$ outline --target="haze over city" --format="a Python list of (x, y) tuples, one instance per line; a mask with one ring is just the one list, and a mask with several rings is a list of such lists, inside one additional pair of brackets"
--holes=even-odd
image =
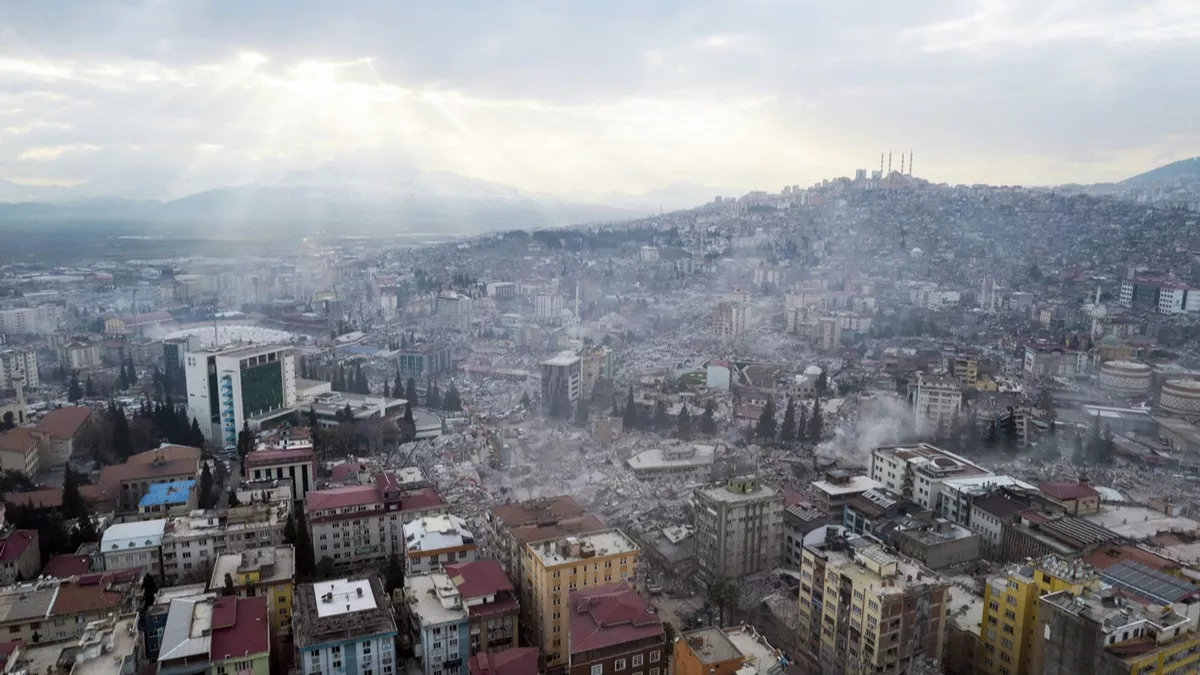
[(808, 183), (877, 164), (880, 151), (915, 152), (916, 174), (937, 182), (1042, 185), (1115, 181), (1195, 153), (1200, 94), (1178, 67), (1200, 58), (1200, 4), (1186, 0), (1122, 2), (960, 0), (913, 3), (779, 2), (611, 2), (230, 2), (190, 3), (69, 0), (49, 3), (8, 3), (0, 15), (0, 179), (27, 185), (80, 185), (89, 193), (159, 199), (280, 176), (334, 161), (370, 167), (416, 166), (564, 196), (647, 191), (680, 182), (742, 190)]

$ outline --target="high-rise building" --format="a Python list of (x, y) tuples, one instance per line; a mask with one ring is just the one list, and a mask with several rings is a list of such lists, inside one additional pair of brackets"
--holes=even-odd
[[(394, 675), (400, 671), (395, 652), (395, 642), (398, 632), (390, 601), (379, 579), (371, 576), (365, 578), (341, 579), (300, 585), (296, 590), (294, 618), (294, 636), (298, 661), (295, 668), (303, 675), (320, 675), (334, 673), (377, 673), (381, 675)], [(448, 675), (457, 671), (443, 671)]]
[(14, 389), (18, 380), (22, 381), (22, 386), (26, 388), (37, 388), (40, 384), (37, 355), (34, 350), (22, 348), (6, 348), (0, 350), (0, 390)]
[(755, 477), (742, 476), (730, 480), (723, 485), (695, 489), (695, 549), (700, 580), (707, 584), (722, 580), (732, 580), (776, 566), (782, 554), (783, 534), (784, 494), (779, 488), (763, 484)]
[(945, 579), (913, 562), (859, 537), (848, 539), (827, 536), (826, 541), (804, 547), (799, 598), (799, 636), (801, 647), (822, 664), (822, 672), (843, 675), (866, 673), (894, 675), (913, 671), (927, 662), (940, 658), (945, 637), (949, 584)]
[(1033, 631), (1038, 615), (1039, 598), (1048, 593), (1065, 592), (1078, 595), (1085, 587), (1099, 583), (1095, 571), (1087, 564), (1054, 556), (1047, 556), (1038, 560), (1012, 567), (1004, 573), (991, 577), (985, 588), (978, 672), (999, 675), (1030, 675), (1038, 671), (1033, 670), (1034, 647), (1037, 637)]
[[(523, 629), (531, 641), (540, 641), (547, 669), (568, 666), (570, 651), (569, 635), (572, 609), (568, 601), (570, 592), (578, 588), (590, 588), (635, 579), (640, 548), (623, 533), (617, 530), (605, 530), (576, 536), (551, 538), (528, 543), (522, 548), (523, 567), (527, 573), (529, 612), (521, 612), (532, 619), (531, 625)], [(527, 602), (523, 596), (522, 605)]]
[(188, 352), (197, 351), (200, 347), (200, 340), (195, 334), (182, 337), (168, 339), (163, 341), (164, 378), (172, 391), (166, 393), (183, 392), (186, 386), (186, 356)]
[(541, 404), (544, 411), (548, 413), (554, 410), (554, 406), (565, 397), (572, 410), (583, 394), (582, 381), (582, 367), (580, 357), (570, 352), (565, 352), (541, 363)]
[(187, 352), (185, 362), (188, 415), (197, 420), (207, 440), (230, 448), (236, 446), (238, 434), (247, 421), (255, 428), (262, 422), (291, 413), (296, 407), (296, 377), (292, 349), (285, 345), (251, 346), (233, 345)]
[(930, 430), (940, 426), (947, 430), (953, 419), (960, 411), (962, 402), (962, 384), (955, 378), (924, 374), (920, 374), (915, 381), (909, 383), (908, 397), (910, 405), (914, 406), (915, 416), (917, 423), (926, 425)]
[(729, 301), (724, 301), (717, 304), (713, 311), (712, 329), (715, 336), (722, 337), (732, 337), (745, 333), (750, 327), (752, 323), (752, 313), (749, 305), (743, 302)]
[(997, 299), (998, 297), (996, 281), (994, 277), (989, 275), (984, 278), (981, 285), (981, 292), (977, 303), (979, 308), (986, 312), (993, 312), (997, 310), (999, 306)]
[(464, 332), (469, 329), (472, 312), (472, 301), (470, 297), (451, 291), (444, 291), (436, 297), (436, 313), (442, 326), (448, 329)]

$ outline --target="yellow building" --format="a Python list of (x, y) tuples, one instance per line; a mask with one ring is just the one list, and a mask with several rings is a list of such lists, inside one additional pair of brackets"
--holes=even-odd
[(280, 636), (290, 636), (292, 628), (293, 589), (295, 572), (295, 552), (292, 544), (248, 550), (217, 556), (208, 590), (220, 593), (226, 586), (226, 574), (230, 577), (237, 597), (265, 596), (268, 600), (268, 608), (274, 634)]
[(522, 629), (532, 640), (539, 640), (547, 669), (568, 664), (569, 646), (569, 620), (568, 595), (572, 590), (634, 580), (640, 547), (618, 530), (606, 530), (588, 534), (526, 543), (522, 550), (522, 567), (526, 576), (524, 583), (529, 590), (528, 597), (533, 603), (531, 610), (532, 625)]
[(1086, 587), (1099, 585), (1098, 575), (1091, 566), (1079, 561), (1070, 561), (1051, 555), (1028, 564), (1018, 566), (1004, 574), (992, 577), (985, 587), (981, 641), (978, 672), (996, 675), (1028, 675), (1038, 671), (1033, 666), (1037, 649), (1034, 627), (1037, 620), (1039, 597), (1050, 593), (1063, 592), (1078, 595)]
[(947, 357), (947, 365), (952, 374), (965, 385), (972, 388), (976, 386), (978, 379), (978, 361), (973, 355), (959, 354)]
[[(912, 561), (858, 538), (854, 540), (834, 539), (804, 548), (801, 564), (801, 586), (799, 596), (799, 628), (801, 645), (823, 664), (838, 664), (847, 672), (865, 672), (894, 675), (905, 672), (928, 659), (940, 658), (945, 638), (949, 583), (944, 578)], [(925, 614), (910, 611), (911, 606), (927, 603), (932, 610)], [(900, 635), (914, 637), (902, 641)]]

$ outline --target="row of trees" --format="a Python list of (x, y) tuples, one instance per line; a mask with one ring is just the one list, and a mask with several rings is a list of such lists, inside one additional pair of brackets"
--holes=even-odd
[(769, 398), (754, 427), (754, 436), (764, 442), (778, 442), (786, 446), (809, 443), (816, 444), (820, 442), (824, 433), (824, 420), (821, 412), (820, 393), (812, 401), (812, 415), (801, 401), (798, 405), (796, 399), (789, 397), (781, 425), (776, 421), (777, 411), (773, 399)]
[(45, 509), (29, 500), (22, 503), (18, 494), (9, 494), (6, 500), (8, 504), (5, 513), (6, 522), (17, 528), (38, 531), (39, 551), (44, 562), (54, 555), (74, 553), (81, 545), (98, 542), (100, 537), (90, 516), (89, 510), (79, 490), (80, 479), (69, 467), (64, 478), (62, 507), (58, 509)]
[(682, 404), (678, 413), (673, 418), (667, 410), (665, 401), (661, 399), (657, 400), (650, 415), (646, 415), (635, 401), (632, 387), (628, 390), (623, 411), (615, 405), (611, 415), (621, 417), (625, 428), (650, 431), (664, 435), (674, 435), (683, 440), (688, 440), (698, 431), (701, 435), (710, 436), (718, 432), (715, 417), (715, 405), (711, 400), (706, 402), (703, 411), (695, 422), (686, 402)]

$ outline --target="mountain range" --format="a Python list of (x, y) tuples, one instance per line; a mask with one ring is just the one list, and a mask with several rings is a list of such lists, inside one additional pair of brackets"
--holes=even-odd
[(1200, 157), (1192, 157), (1167, 164), (1124, 180), (1122, 184), (1143, 184), (1170, 181), (1187, 176), (1194, 176), (1200, 178)]
[(567, 197), (524, 191), (507, 185), (443, 171), (427, 171), (408, 166), (383, 167), (332, 162), (313, 169), (288, 172), (243, 185), (207, 189), (172, 200), (136, 199), (90, 192), (88, 187), (30, 186), (0, 180), (0, 223), (43, 226), (57, 222), (119, 222), (156, 228), (198, 226), (218, 228), (311, 229), (338, 227), (372, 230), (465, 234), (496, 229), (552, 227), (579, 223), (619, 221), (658, 212), (694, 207), (709, 201), (717, 194), (741, 194), (737, 191), (680, 183), (642, 194), (578, 194)]

